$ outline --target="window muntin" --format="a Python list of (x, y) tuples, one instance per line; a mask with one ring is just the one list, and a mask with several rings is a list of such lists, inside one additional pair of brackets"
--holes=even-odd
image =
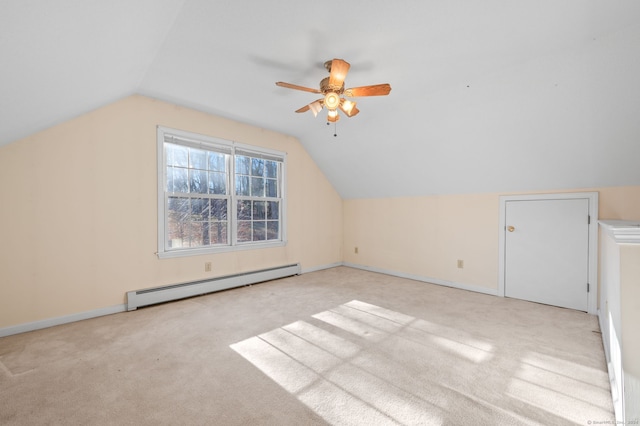
[(159, 167), (159, 232), (158, 253), (159, 257), (168, 257), (284, 244), (284, 154), (276, 152), (159, 127), (158, 131)]

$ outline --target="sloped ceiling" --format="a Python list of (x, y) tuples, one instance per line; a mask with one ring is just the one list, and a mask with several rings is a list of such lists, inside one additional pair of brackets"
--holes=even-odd
[[(0, 144), (8, 143), (136, 92), (298, 137), (344, 199), (460, 193), (564, 189), (599, 186), (640, 185), (640, 79), (640, 3), (636, 0), (504, 0), (342, 1), (258, 0), (236, 1), (185, 0), (3, 0), (0, 13)], [(296, 114), (292, 111), (316, 99), (317, 95), (276, 87), (277, 80), (315, 88), (327, 74), (321, 63), (337, 56), (351, 63), (347, 87), (390, 82), (393, 89), (388, 97), (358, 98), (359, 115), (327, 127), (324, 115)]]

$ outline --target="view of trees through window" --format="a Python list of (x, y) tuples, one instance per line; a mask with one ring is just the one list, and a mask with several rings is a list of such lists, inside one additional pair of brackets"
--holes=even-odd
[(281, 240), (281, 222), (282, 196), (281, 179), (283, 162), (276, 157), (244, 151), (236, 152), (230, 148), (217, 150), (212, 146), (210, 150), (201, 145), (197, 148), (188, 144), (164, 142), (164, 157), (166, 185), (165, 196), (166, 250), (173, 250), (212, 246), (228, 246)]

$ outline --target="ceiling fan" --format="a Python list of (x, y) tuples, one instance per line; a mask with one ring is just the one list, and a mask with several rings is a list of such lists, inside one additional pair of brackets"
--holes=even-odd
[(328, 111), (328, 122), (335, 122), (339, 120), (338, 108), (348, 117), (354, 117), (359, 111), (356, 106), (356, 102), (346, 99), (345, 97), (383, 96), (389, 94), (392, 87), (388, 84), (379, 84), (345, 89), (344, 82), (346, 75), (350, 68), (350, 64), (342, 59), (334, 59), (325, 62), (324, 65), (330, 75), (322, 80), (318, 89), (310, 88), (283, 82), (276, 82), (277, 86), (314, 93), (325, 95), (323, 97), (295, 111), (297, 113), (302, 113), (311, 110), (315, 117), (325, 106)]

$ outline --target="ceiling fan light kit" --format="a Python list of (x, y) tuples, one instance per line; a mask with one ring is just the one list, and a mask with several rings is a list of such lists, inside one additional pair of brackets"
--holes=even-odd
[(334, 111), (340, 106), (341, 100), (339, 94), (335, 92), (327, 92), (324, 99), (324, 104), (329, 111)]
[(327, 120), (334, 123), (339, 120), (340, 116), (338, 110), (342, 111), (347, 117), (352, 117), (360, 113), (355, 102), (340, 96), (344, 96), (349, 97), (382, 96), (390, 94), (391, 88), (389, 84), (381, 84), (345, 89), (344, 81), (350, 68), (350, 64), (342, 59), (333, 59), (324, 63), (325, 68), (331, 74), (320, 82), (319, 89), (314, 89), (289, 83), (281, 82), (276, 82), (277, 86), (314, 93), (325, 95), (324, 97), (302, 107), (295, 111), (297, 114), (311, 110), (316, 117), (323, 107), (327, 107), (328, 113)]
[(356, 107), (356, 103), (349, 100), (343, 98), (341, 103), (339, 107), (348, 117), (350, 117), (357, 114), (359, 111)]

